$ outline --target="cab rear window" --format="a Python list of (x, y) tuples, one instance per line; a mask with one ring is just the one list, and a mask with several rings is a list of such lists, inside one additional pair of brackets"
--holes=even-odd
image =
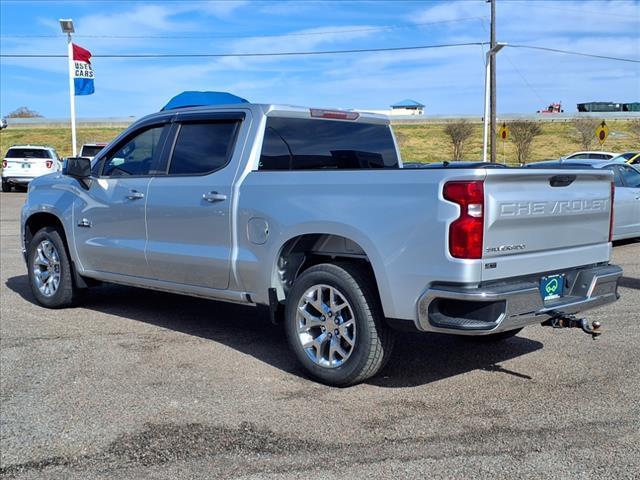
[(10, 148), (8, 151), (5, 158), (25, 158), (44, 159), (48, 159), (52, 158), (50, 153), (48, 150), (40, 149)]
[(269, 117), (267, 122), (259, 166), (259, 170), (376, 169), (388, 169), (399, 168), (398, 159), (390, 127), (386, 125), (327, 120)]

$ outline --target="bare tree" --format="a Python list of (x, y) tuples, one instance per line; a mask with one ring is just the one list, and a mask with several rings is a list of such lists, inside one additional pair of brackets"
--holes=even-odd
[(453, 159), (457, 161), (463, 159), (464, 151), (466, 145), (473, 132), (473, 125), (466, 120), (459, 120), (446, 124), (444, 131), (450, 138), (452, 143)]
[(633, 137), (635, 137), (636, 141), (640, 144), (640, 119), (634, 119), (629, 122), (629, 130)]
[(531, 145), (535, 137), (542, 134), (542, 129), (539, 123), (537, 122), (526, 120), (518, 120), (511, 122), (509, 127), (510, 131), (510, 135), (515, 145), (517, 159), (520, 164), (525, 164), (529, 158)]
[(10, 113), (5, 117), (10, 118), (26, 118), (43, 117), (37, 111), (31, 110), (27, 107), (23, 106), (18, 108)]
[(589, 150), (596, 137), (596, 130), (600, 122), (598, 119), (592, 118), (579, 118), (572, 120), (573, 127), (578, 131), (579, 141), (583, 150)]

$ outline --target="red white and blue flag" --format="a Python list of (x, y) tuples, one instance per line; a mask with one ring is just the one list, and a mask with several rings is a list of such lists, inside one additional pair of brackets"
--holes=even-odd
[(74, 84), (75, 90), (75, 95), (89, 95), (94, 93), (94, 73), (90, 62), (91, 54), (89, 51), (73, 43)]

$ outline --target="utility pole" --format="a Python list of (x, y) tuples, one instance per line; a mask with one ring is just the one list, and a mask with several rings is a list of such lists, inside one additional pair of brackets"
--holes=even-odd
[[(486, 54), (485, 63), (484, 105), (483, 126), (483, 152), (482, 161), (486, 162), (489, 160), (495, 164), (497, 157), (496, 104), (496, 62), (495, 57), (498, 52), (508, 44), (504, 43), (497, 43), (495, 32), (495, 0), (486, 0), (486, 2), (491, 4), (491, 36), (490, 41), (491, 45)], [(491, 151), (488, 157), (489, 145)]]
[(76, 158), (77, 152), (76, 129), (75, 95), (74, 76), (73, 43), (72, 42), (72, 33), (74, 33), (74, 27), (72, 19), (60, 19), (59, 22), (63, 33), (67, 33), (68, 74), (70, 102), (71, 131), (72, 135), (72, 156)]
[[(489, 56), (490, 66), (489, 65), (490, 77), (490, 127), (489, 131), (490, 141), (490, 161), (494, 164), (497, 160), (497, 144), (496, 117), (496, 58), (495, 54)], [(495, 20), (496, 8), (496, 0), (490, 0), (491, 6), (490, 46), (491, 51), (496, 47), (496, 24)]]

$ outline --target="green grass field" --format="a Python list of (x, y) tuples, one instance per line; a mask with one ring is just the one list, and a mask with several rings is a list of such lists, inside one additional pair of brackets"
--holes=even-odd
[[(400, 144), (404, 161), (410, 161), (431, 162), (451, 159), (451, 145), (449, 139), (444, 133), (445, 123), (429, 123), (408, 125), (404, 124), (394, 125), (394, 130)], [(578, 134), (569, 122), (542, 122), (543, 133), (534, 139), (531, 151), (531, 157), (529, 161), (536, 161), (548, 159), (556, 159), (562, 156), (582, 149), (578, 141)], [(627, 151), (640, 149), (640, 145), (628, 129), (629, 121), (614, 121), (607, 122), (611, 133), (602, 147), (595, 141), (590, 149), (617, 152), (621, 153)], [(465, 158), (471, 160), (480, 160), (482, 156), (482, 125), (477, 123), (474, 127), (474, 134), (468, 143), (465, 152)], [(498, 142), (498, 161), (515, 162), (515, 151), (513, 143), (508, 140), (504, 142)]]
[[(431, 162), (451, 159), (451, 148), (449, 140), (444, 132), (445, 123), (427, 123), (423, 124), (397, 124), (393, 126), (401, 148), (403, 159), (408, 161)], [(64, 157), (71, 155), (71, 138), (70, 129), (58, 128), (28, 128), (22, 129), (9, 127), (0, 133), (0, 150), (4, 154), (9, 146), (19, 144), (49, 145), (55, 147), (59, 154)], [(556, 158), (580, 149), (576, 133), (570, 123), (564, 122), (542, 122), (543, 134), (534, 140), (531, 161)], [(640, 149), (639, 143), (628, 130), (628, 121), (609, 121), (610, 134), (604, 145), (600, 147), (595, 143), (591, 148), (617, 152)], [(78, 133), (78, 147), (84, 143), (107, 142), (114, 138), (123, 129), (117, 128), (79, 128)], [(474, 134), (467, 147), (464, 157), (470, 160), (477, 160), (481, 159), (482, 139), (482, 125), (477, 123), (474, 127)], [(515, 157), (513, 143), (508, 141), (503, 144), (499, 141), (498, 160), (513, 163)]]
[[(0, 136), (0, 150), (3, 156), (10, 146), (18, 144), (46, 145), (54, 147), (61, 157), (66, 157), (71, 155), (71, 132), (70, 128), (14, 128), (10, 127), (1, 131)], [(77, 131), (77, 137), (78, 149), (84, 143), (107, 142), (114, 138), (123, 130), (120, 128), (79, 128)]]

